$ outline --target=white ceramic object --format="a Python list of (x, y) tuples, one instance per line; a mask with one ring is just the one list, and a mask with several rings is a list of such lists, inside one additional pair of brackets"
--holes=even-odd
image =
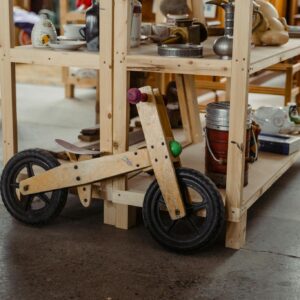
[(52, 22), (48, 19), (46, 15), (41, 15), (39, 21), (34, 25), (31, 36), (32, 42), (33, 47), (40, 48), (46, 48), (50, 42), (53, 43), (57, 41), (57, 33), (55, 27)]
[(294, 125), (290, 120), (288, 110), (284, 108), (266, 107), (260, 107), (260, 108), (256, 110), (253, 117), (254, 117), (254, 121), (258, 123), (261, 127), (262, 133), (274, 134), (287, 132), (292, 129)]
[(130, 43), (130, 47), (132, 48), (139, 47), (141, 42), (141, 36), (142, 16), (142, 3), (137, 0), (131, 0), (130, 3), (130, 8), (131, 26)]
[(77, 50), (82, 47), (86, 45), (86, 42), (82, 41), (73, 41), (64, 40), (60, 41), (57, 41), (53, 43), (49, 43), (49, 47), (56, 50)]
[(85, 25), (83, 24), (66, 24), (63, 26), (64, 30), (64, 37), (69, 40), (84, 40), (84, 37), (80, 34), (80, 30), (83, 28), (85, 28)]

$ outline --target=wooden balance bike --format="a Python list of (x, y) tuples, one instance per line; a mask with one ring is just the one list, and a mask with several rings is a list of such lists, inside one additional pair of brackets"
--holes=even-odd
[(38, 225), (45, 224), (54, 219), (63, 209), (67, 199), (68, 189), (76, 186), (81, 203), (86, 207), (90, 205), (92, 198), (92, 185), (106, 179), (139, 171), (145, 171), (154, 170), (155, 179), (146, 192), (143, 205), (143, 217), (145, 225), (155, 239), (162, 245), (170, 249), (178, 251), (187, 251), (202, 248), (215, 241), (221, 230), (224, 222), (224, 206), (221, 195), (215, 185), (205, 176), (199, 172), (191, 169), (182, 168), (179, 156), (182, 149), (180, 144), (174, 140), (163, 98), (158, 91), (148, 87), (138, 89), (131, 89), (128, 93), (128, 102), (136, 104), (146, 141), (146, 147), (116, 155), (106, 155), (100, 152), (88, 150), (65, 144), (65, 150), (70, 160), (62, 164), (49, 152), (37, 149), (24, 151), (17, 154), (8, 162), (3, 171), (1, 183), (1, 193), (3, 202), (11, 215), (21, 222), (32, 225)]

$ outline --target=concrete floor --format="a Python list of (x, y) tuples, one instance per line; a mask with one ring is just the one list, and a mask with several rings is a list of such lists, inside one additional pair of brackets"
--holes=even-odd
[[(109, 226), (103, 225), (103, 209), (100, 202), (96, 202), (88, 209), (83, 209), (76, 199), (70, 198), (61, 216), (51, 225), (40, 228), (28, 227), (13, 220), (0, 203), (0, 300), (64, 299), (111, 299), (115, 300), (138, 299), (229, 299), (300, 299), (300, 203), (299, 198), (300, 162), (297, 162), (249, 211), (247, 243), (239, 252), (224, 248), (224, 237), (221, 238), (213, 248), (197, 254), (184, 256), (168, 252), (154, 242), (142, 224), (128, 231), (121, 231)], [(93, 91), (80, 91), (80, 95), (85, 101), (80, 100), (68, 101), (63, 99), (63, 91), (59, 88), (38, 87), (33, 93), (32, 86), (20, 85), (18, 89), (19, 101), (19, 109), (20, 149), (39, 146), (50, 148), (54, 146), (53, 138), (61, 138), (76, 137), (80, 128), (93, 124)]]

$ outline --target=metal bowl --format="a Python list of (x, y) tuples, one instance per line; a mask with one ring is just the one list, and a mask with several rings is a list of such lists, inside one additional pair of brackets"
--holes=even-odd
[(170, 45), (162, 45), (158, 46), (158, 53), (160, 56), (179, 57), (187, 57), (202, 58), (203, 56), (203, 47), (202, 45), (182, 44), (174, 44)]

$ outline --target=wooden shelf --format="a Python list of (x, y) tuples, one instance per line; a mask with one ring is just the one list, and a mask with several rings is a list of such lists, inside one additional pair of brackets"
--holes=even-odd
[[(149, 71), (163, 73), (190, 74), (201, 75), (208, 75), (230, 77), (231, 75), (231, 60), (221, 60), (212, 52), (212, 47), (215, 37), (210, 37), (204, 44), (204, 58), (199, 59), (164, 57), (157, 55), (157, 46), (153, 44), (142, 46), (138, 48), (131, 49), (126, 59), (128, 69), (134, 71)], [(250, 74), (266, 68), (275, 64), (296, 56), (299, 55), (300, 39), (291, 39), (287, 44), (280, 47), (257, 47), (251, 50)]]
[(248, 186), (244, 188), (243, 198), (242, 203), (241, 211), (242, 213), (252, 206), (259, 198), (262, 195), (294, 164), (300, 157), (300, 151), (295, 153), (288, 156), (269, 153), (263, 152), (265, 153), (260, 152), (258, 161), (250, 165), (249, 176), (249, 182)]
[(300, 53), (299, 49), (300, 47), (300, 39), (290, 39), (288, 43), (282, 46), (276, 47), (258, 47), (254, 48), (251, 52), (250, 73), (251, 74), (268, 67), (296, 56)]
[[(212, 52), (211, 47), (214, 38), (210, 38), (204, 45), (204, 52), (205, 58), (199, 59), (162, 57), (157, 54), (157, 46), (153, 44), (142, 46), (138, 48), (131, 49), (126, 59), (127, 66), (130, 71), (148, 71), (163, 73), (188, 74), (207, 75), (231, 77), (231, 60), (219, 60)], [(10, 62), (34, 64), (62, 66), (69, 67), (74, 66), (95, 69), (99, 69), (99, 57), (98, 53), (93, 53), (82, 50), (80, 51), (59, 51), (48, 49), (37, 49), (30, 46), (21, 46), (10, 49)], [(299, 53), (300, 39), (291, 39), (288, 44), (278, 47), (257, 47), (251, 51), (251, 59), (250, 72), (251, 74), (267, 67), (295, 56)]]
[(99, 69), (99, 53), (93, 53), (86, 51), (82, 50), (76, 51), (58, 51), (50, 49), (37, 49), (30, 46), (21, 46), (10, 49), (9, 53), (10, 61), (16, 63), (36, 64), (43, 65), (59, 66), (72, 67), (78, 67), (94, 69)]
[(181, 58), (165, 57), (157, 55), (157, 45), (154, 44), (146, 45), (136, 48), (130, 49), (130, 51), (126, 58), (127, 67), (131, 71), (147, 71), (163, 73), (186, 74), (221, 76), (229, 77), (231, 73), (231, 60), (221, 60), (212, 52), (212, 45), (215, 38), (209, 38), (204, 44), (204, 58)]

